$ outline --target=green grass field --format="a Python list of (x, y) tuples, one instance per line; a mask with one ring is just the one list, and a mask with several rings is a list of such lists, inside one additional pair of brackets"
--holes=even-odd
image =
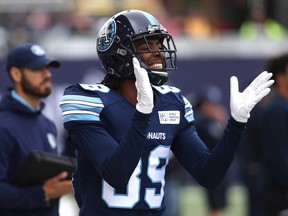
[[(178, 216), (207, 216), (207, 203), (204, 196), (203, 188), (198, 186), (188, 186), (181, 188), (180, 204), (181, 214)], [(224, 215), (227, 216), (246, 216), (246, 196), (245, 187), (238, 185), (234, 185), (229, 188), (228, 193), (228, 205)]]

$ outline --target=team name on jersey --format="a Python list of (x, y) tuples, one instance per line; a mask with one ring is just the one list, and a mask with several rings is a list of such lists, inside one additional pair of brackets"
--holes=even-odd
[(160, 124), (179, 124), (180, 122), (180, 111), (176, 110), (174, 111), (158, 111), (158, 113)]
[(152, 139), (161, 140), (165, 140), (166, 138), (166, 133), (158, 132), (148, 132), (147, 137), (147, 139)]

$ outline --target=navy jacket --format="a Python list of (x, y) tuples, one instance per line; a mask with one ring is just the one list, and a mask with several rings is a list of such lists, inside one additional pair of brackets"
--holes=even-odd
[(0, 103), (0, 215), (19, 216), (27, 215), (32, 216), (58, 216), (58, 200), (51, 206), (48, 207), (44, 199), (44, 192), (42, 188), (42, 184), (24, 187), (15, 187), (12, 182), (25, 160), (27, 156), (32, 150), (36, 150), (50, 152), (57, 154), (56, 141), (57, 132), (55, 124), (42, 114), (41, 111), (44, 107), (44, 103), (42, 103), (38, 111), (33, 111), (27, 106), (22, 103), (13, 97), (12, 96), (10, 91), (2, 96)]
[(267, 106), (264, 108), (262, 118), (262, 128), (261, 139), (263, 147), (263, 166), (264, 170), (265, 178), (268, 184), (275, 186), (284, 190), (288, 191), (288, 158), (287, 154), (288, 150), (288, 132), (287, 134), (288, 126), (288, 101), (283, 97), (277, 93), (275, 94)]

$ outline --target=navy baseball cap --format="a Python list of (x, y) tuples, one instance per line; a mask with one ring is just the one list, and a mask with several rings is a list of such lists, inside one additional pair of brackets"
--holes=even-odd
[(40, 46), (36, 44), (26, 43), (27, 44), (22, 44), (17, 46), (10, 51), (7, 56), (6, 64), (6, 68), (8, 72), (12, 67), (17, 67), (19, 68), (24, 67), (32, 69), (40, 69), (44, 67), (48, 66), (56, 68), (60, 67), (60, 62), (57, 60), (48, 56), (47, 55), (44, 49)]

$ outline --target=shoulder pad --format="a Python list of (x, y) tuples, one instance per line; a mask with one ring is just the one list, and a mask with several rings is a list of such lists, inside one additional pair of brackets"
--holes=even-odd
[(176, 98), (176, 102), (177, 101), (183, 105), (184, 103), (185, 117), (188, 122), (194, 121), (194, 116), (192, 106), (190, 102), (183, 96), (180, 89), (179, 88), (167, 85), (163, 85), (161, 86), (153, 86), (160, 94), (164, 95), (168, 95), (170, 94), (173, 99), (173, 102)]
[[(99, 116), (104, 106), (104, 105), (101, 99), (95, 91), (105, 89), (100, 87), (104, 85), (88, 85), (78, 84), (69, 87), (65, 89), (64, 94), (60, 103), (60, 107), (62, 111), (62, 119), (64, 123), (71, 121), (100, 121)], [(82, 90), (92, 91), (90, 93)], [(104, 90), (107, 91), (107, 89)]]
[(79, 84), (80, 87), (85, 90), (92, 91), (98, 91), (104, 93), (108, 93), (110, 90), (110, 88), (102, 84)]
[(175, 87), (167, 85), (164, 85), (160, 86), (153, 86), (156, 90), (162, 94), (173, 93), (177, 93), (181, 92), (181, 90)]

